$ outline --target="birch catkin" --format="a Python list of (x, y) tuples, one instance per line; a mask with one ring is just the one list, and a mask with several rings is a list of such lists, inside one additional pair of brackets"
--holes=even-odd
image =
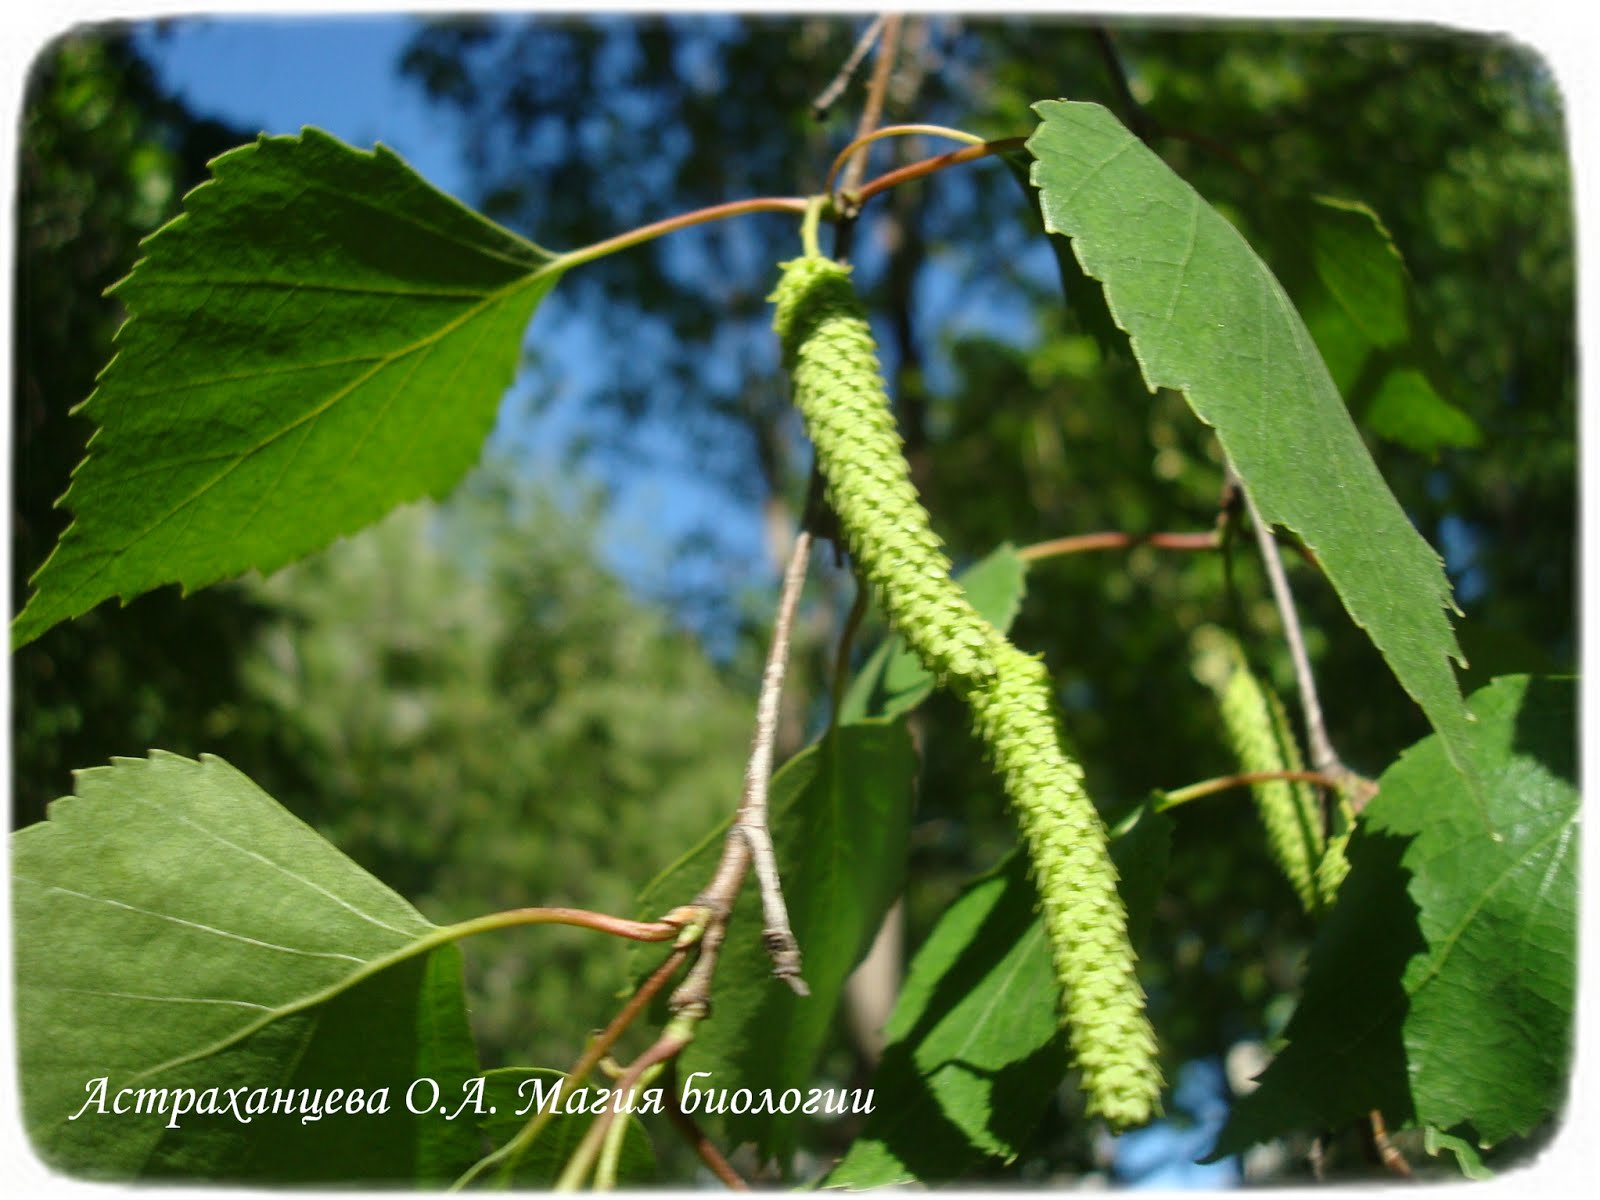
[[(1304, 767), (1298, 743), (1279, 697), (1253, 675), (1240, 643), (1220, 631), (1208, 628), (1196, 637), (1197, 647), (1217, 660), (1207, 665), (1208, 682), (1216, 692), (1228, 739), (1243, 772), (1302, 771)], [(1315, 787), (1304, 782), (1274, 781), (1251, 785), (1254, 799), (1272, 856), (1295, 891), (1307, 913), (1317, 915), (1330, 906), (1346, 869), (1342, 840), (1329, 841), (1324, 832), (1322, 808)]]
[(1105, 829), (1083, 786), (1082, 770), (1066, 751), (1051, 682), (1042, 661), (1017, 649), (973, 608), (951, 577), (951, 564), (915, 491), (884, 387), (868, 322), (843, 264), (809, 254), (786, 264), (776, 292), (775, 325), (822, 475), (853, 558), (895, 628), (927, 669), (966, 703), (1015, 810), (1033, 870), (1062, 1000), (1064, 1020), (1090, 1112), (1121, 1128), (1147, 1121), (1157, 1111), (1161, 1085), (1154, 1035), (1147, 1019)]

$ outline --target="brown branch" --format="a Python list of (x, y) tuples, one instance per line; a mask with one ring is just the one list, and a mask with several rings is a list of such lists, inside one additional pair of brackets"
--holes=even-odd
[(1369, 1112), (1369, 1130), (1373, 1148), (1382, 1164), (1394, 1174), (1407, 1179), (1413, 1178), (1412, 1168), (1404, 1156), (1393, 1144), (1389, 1137), (1383, 1117), (1380, 1110), (1374, 1109)]
[(643, 942), (666, 941), (679, 935), (682, 924), (671, 914), (657, 921), (637, 921), (582, 909), (555, 907), (522, 907), (488, 914), (440, 928), (438, 934), (451, 940), (518, 927), (552, 924), (579, 927)]
[(687, 1046), (690, 1039), (688, 1033), (668, 1027), (648, 1049), (626, 1068), (609, 1093), (610, 1101), (589, 1128), (569, 1159), (554, 1187), (555, 1191), (575, 1190), (588, 1175), (609, 1130), (619, 1116), (618, 1107), (640, 1084), (648, 1070), (676, 1056)]
[(823, 120), (832, 106), (842, 94), (884, 27), (885, 17), (880, 15), (867, 26), (837, 74), (827, 87), (812, 102), (812, 115), (815, 120)]
[(666, 1090), (666, 1113), (673, 1125), (706, 1166), (732, 1191), (748, 1191), (751, 1187), (738, 1173), (689, 1114), (682, 1111), (678, 1098), (674, 1065), (669, 1067), (669, 1084)]
[(846, 164), (855, 161), (865, 147), (887, 138), (923, 135), (940, 137), (972, 146), (985, 144), (983, 138), (956, 128), (932, 124), (908, 123), (881, 127), (855, 138), (838, 152), (825, 177), (822, 191), (831, 197), (839, 191), (835, 186), (835, 179)]
[(1026, 562), (1088, 551), (1130, 548), (1141, 545), (1177, 551), (1207, 551), (1219, 548), (1221, 541), (1219, 530), (1198, 532), (1162, 532), (1146, 534), (1131, 534), (1114, 531), (1068, 536), (1036, 543), (1019, 549), (1016, 554)]
[[(894, 58), (897, 54), (902, 19), (899, 15), (886, 14), (873, 72), (857, 125), (854, 142), (862, 146), (844, 169), (844, 186), (849, 189), (859, 186), (869, 153), (869, 142), (865, 142), (879, 125)], [(839, 210), (835, 205), (835, 226), (834, 257), (843, 263), (849, 259), (859, 207), (852, 203)]]
[(1027, 139), (1023, 137), (1013, 137), (965, 147), (913, 163), (878, 176), (855, 190), (844, 189), (856, 207), (860, 207), (873, 197), (890, 188), (932, 174), (949, 167), (1022, 148)]
[(680, 925), (669, 920), (645, 921), (632, 920), (586, 910), (555, 907), (551, 908), (509, 910), (508, 914), (543, 914), (549, 922), (581, 927), (641, 942), (656, 942), (670, 940), (680, 933)]
[(541, 267), (540, 271), (564, 271), (685, 228), (741, 215), (778, 212), (803, 215), (807, 211), (808, 201), (803, 197), (758, 197), (710, 206), (647, 224), (592, 244), (558, 255)]
[[(677, 946), (639, 987), (603, 1031), (588, 1045), (567, 1074), (567, 1081), (575, 1086), (583, 1081), (651, 1002), (690, 954), (690, 946)], [(460, 1191), (489, 1169), (503, 1162), (513, 1166), (559, 1110), (553, 1106), (534, 1115), (512, 1139), (474, 1164), (452, 1184), (450, 1191)]]
[[(898, 51), (903, 17), (899, 14), (886, 14), (882, 19), (882, 28), (873, 71), (858, 124), (856, 136), (858, 140), (872, 134), (880, 124), (887, 87)], [(858, 188), (865, 171), (869, 150), (865, 146), (844, 170), (842, 190), (849, 192)]]

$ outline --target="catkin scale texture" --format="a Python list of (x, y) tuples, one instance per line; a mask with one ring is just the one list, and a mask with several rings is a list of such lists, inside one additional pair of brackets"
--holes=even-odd
[(845, 266), (814, 255), (786, 263), (777, 289), (775, 325), (828, 494), (854, 559), (892, 624), (927, 669), (963, 700), (1010, 798), (1029, 854), (1062, 1001), (1064, 1019), (1089, 1110), (1119, 1128), (1147, 1121), (1158, 1109), (1161, 1081), (1153, 1032), (1148, 1023), (1105, 829), (1083, 786), (1082, 770), (1068, 754), (1050, 680), (1043, 662), (1017, 649), (972, 607), (951, 577), (951, 565), (913, 486), (882, 380), (871, 331)]
[[(1277, 781), (1253, 784), (1251, 789), (1271, 854), (1308, 913), (1317, 915), (1331, 899), (1339, 879), (1326, 882), (1318, 877), (1328, 849), (1323, 831), (1321, 805), (1311, 784)], [(1231, 667), (1217, 691), (1226, 734), (1242, 769), (1247, 772), (1303, 771), (1303, 759), (1279, 697), (1254, 676), (1238, 643), (1230, 638), (1224, 643)]]

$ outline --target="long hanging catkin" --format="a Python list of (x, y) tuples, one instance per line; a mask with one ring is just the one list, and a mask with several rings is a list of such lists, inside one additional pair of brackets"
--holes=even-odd
[(813, 254), (786, 263), (775, 294), (775, 326), (828, 494), (858, 568), (873, 590), (893, 626), (928, 670), (965, 702), (1016, 812), (1038, 890), (1073, 1056), (1081, 1071), (1087, 1109), (1119, 1128), (1148, 1121), (1157, 1110), (1162, 1083), (1120, 895), (1103, 825), (1083, 786), (1082, 770), (1068, 754), (1049, 676), (1041, 660), (1020, 651), (974, 609), (951, 578), (951, 564), (914, 489), (886, 393), (868, 323), (845, 266)]

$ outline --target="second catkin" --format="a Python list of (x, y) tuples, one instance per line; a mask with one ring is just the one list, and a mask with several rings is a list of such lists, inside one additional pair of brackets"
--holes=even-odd
[[(1304, 770), (1303, 758), (1279, 696), (1253, 674), (1239, 641), (1215, 626), (1204, 626), (1193, 637), (1195, 674), (1216, 693), (1228, 741), (1243, 772), (1258, 773)], [(1348, 803), (1341, 795), (1334, 810), (1335, 836), (1331, 839), (1325, 834), (1323, 810), (1315, 788), (1304, 782), (1276, 781), (1252, 784), (1252, 790), (1270, 853), (1308, 913), (1316, 917), (1331, 906), (1348, 867), (1343, 850), (1350, 826)]]

